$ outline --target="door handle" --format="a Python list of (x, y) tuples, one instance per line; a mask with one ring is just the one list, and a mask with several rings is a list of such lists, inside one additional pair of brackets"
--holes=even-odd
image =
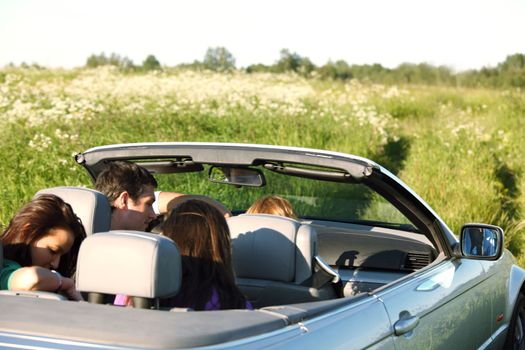
[(412, 317), (403, 318), (397, 321), (394, 325), (394, 332), (396, 336), (399, 336), (407, 333), (413, 330), (419, 323), (419, 317), (415, 316), (410, 316)]

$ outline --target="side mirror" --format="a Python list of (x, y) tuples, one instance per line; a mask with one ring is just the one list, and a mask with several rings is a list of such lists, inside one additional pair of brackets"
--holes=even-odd
[(467, 224), (462, 227), (460, 237), (460, 243), (461, 255), (464, 257), (485, 260), (496, 260), (501, 256), (503, 248), (504, 234), (503, 230), (497, 226), (482, 224)]
[(238, 186), (242, 186), (261, 187), (265, 185), (265, 179), (263, 173), (258, 169), (248, 168), (244, 167), (212, 166), (209, 171), (209, 180), (213, 182), (226, 184)]

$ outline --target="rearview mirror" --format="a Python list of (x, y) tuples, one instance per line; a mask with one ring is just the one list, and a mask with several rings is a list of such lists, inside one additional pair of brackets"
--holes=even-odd
[(502, 229), (497, 226), (481, 224), (465, 224), (461, 230), (460, 241), (461, 253), (464, 257), (488, 260), (496, 260), (501, 256), (503, 245), (504, 234)]
[(263, 173), (258, 169), (247, 168), (241, 167), (233, 167), (223, 166), (225, 167), (212, 166), (209, 171), (209, 180), (213, 182), (239, 186), (244, 186), (261, 187), (265, 185), (265, 179)]

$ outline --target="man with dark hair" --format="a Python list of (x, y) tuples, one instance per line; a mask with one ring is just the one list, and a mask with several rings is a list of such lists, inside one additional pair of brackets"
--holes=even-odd
[(111, 227), (112, 230), (133, 230), (144, 231), (148, 225), (156, 216), (152, 206), (155, 201), (154, 191), (157, 186), (157, 182), (153, 176), (145, 169), (134, 163), (121, 161), (118, 161), (109, 163), (106, 169), (99, 174), (95, 184), (95, 188), (106, 195), (112, 208)]
[(167, 213), (169, 203), (170, 207), (175, 203), (190, 199), (201, 199), (215, 206), (226, 216), (230, 216), (231, 212), (223, 205), (210, 197), (195, 195), (189, 195), (172, 192), (155, 192), (157, 181), (146, 169), (135, 163), (124, 161), (116, 161), (108, 164), (107, 168), (102, 171), (97, 178), (95, 185), (96, 189), (106, 195), (112, 208), (111, 225), (111, 230), (131, 230), (144, 231), (157, 215)]

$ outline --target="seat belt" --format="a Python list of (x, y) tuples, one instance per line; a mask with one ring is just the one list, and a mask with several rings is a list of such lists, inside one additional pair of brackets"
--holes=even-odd
[(330, 282), (334, 279), (334, 276), (330, 274), (323, 269), (322, 268), (318, 268), (312, 276), (311, 279), (311, 285), (313, 288), (320, 289)]
[(334, 289), (337, 297), (344, 297), (343, 291), (344, 287), (341, 279), (338, 273), (327, 264), (318, 256), (314, 256), (315, 264), (317, 268), (313, 275), (300, 284), (302, 285), (312, 287), (316, 289), (320, 289), (330, 283)]

